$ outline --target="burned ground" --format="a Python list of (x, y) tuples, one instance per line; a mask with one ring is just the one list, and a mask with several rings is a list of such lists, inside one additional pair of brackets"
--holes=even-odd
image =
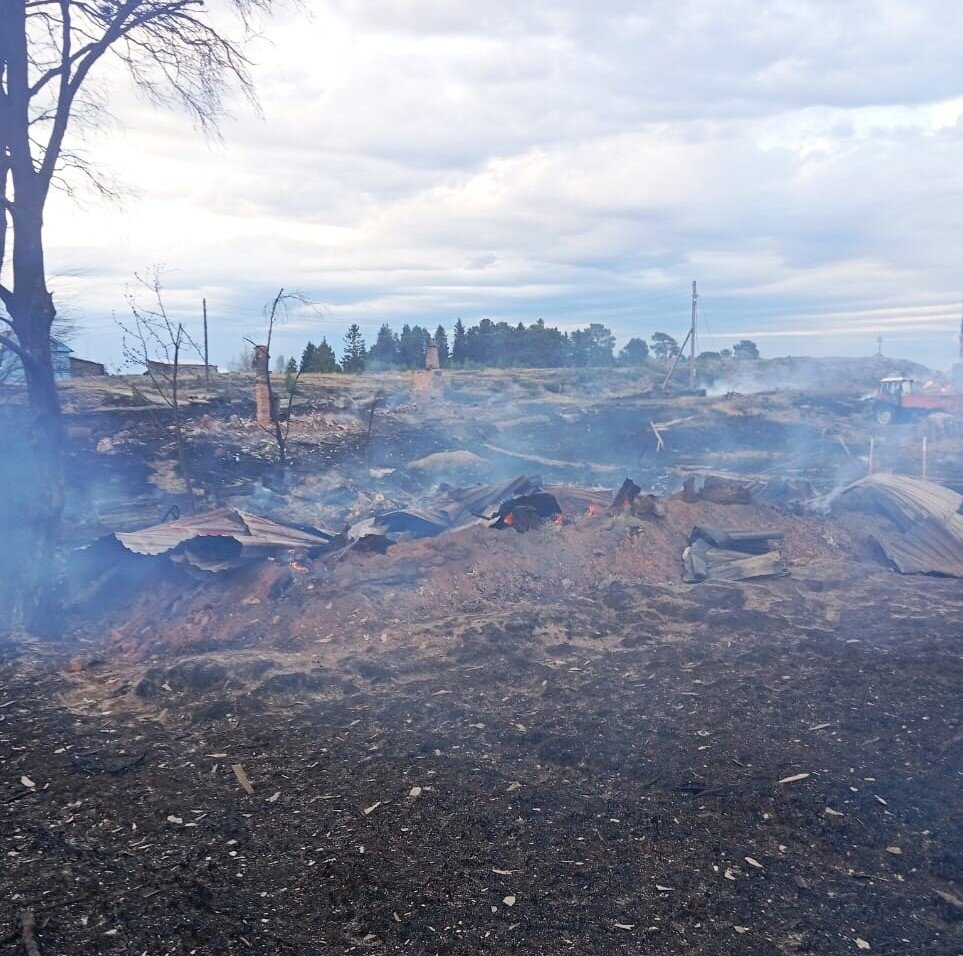
[[(851, 953), (862, 938), (877, 952), (950, 954), (959, 950), (961, 836), (958, 828), (959, 655), (950, 621), (932, 613), (957, 595), (945, 581), (897, 590), (879, 578), (846, 586), (844, 601), (876, 602), (875, 615), (831, 614), (840, 592), (819, 578), (814, 594), (786, 579), (747, 599), (741, 586), (673, 587), (612, 582), (595, 596), (447, 613), (420, 624), (364, 631), (370, 620), (279, 653), (269, 618), (240, 645), (129, 668), (111, 657), (73, 676), (5, 669), (2, 733), (6, 752), (6, 891), (13, 907), (37, 911), (46, 952), (311, 952), (317, 949), (440, 952), (549, 952), (562, 945), (580, 952)], [(230, 765), (241, 764), (253, 783), (253, 797), (240, 788)]]
[[(760, 461), (770, 477), (797, 454), (809, 481), (853, 465), (860, 425), (845, 394), (814, 427), (811, 411), (797, 418), (815, 444), (798, 443), (792, 403), (778, 396), (765, 406), (721, 398), (706, 413), (686, 398), (650, 417), (643, 397), (580, 396), (559, 406), (551, 391), (505, 416), (450, 402), (424, 411), (397, 401), (380, 421), (385, 444), (364, 450), (355, 424), (316, 426), (328, 436), (328, 464), (301, 468), (289, 493), (256, 489), (278, 517), (350, 517), (425, 497), (448, 476), (391, 465), (471, 448), (497, 476), (520, 461), (483, 450), (477, 438), (512, 453), (569, 463), (545, 468), (547, 481), (571, 482), (578, 471), (609, 492), (579, 493), (554, 485), (564, 515), (525, 534), (485, 526), (330, 560), (276, 557), (206, 581), (156, 559), (124, 573), (94, 605), (77, 604), (60, 645), (14, 645), (5, 651), (0, 694), (5, 925), (0, 952), (21, 953), (18, 913), (33, 911), (42, 953), (293, 953), (336, 952), (515, 953), (956, 954), (961, 952), (960, 714), (959, 580), (896, 575), (870, 546), (859, 520), (814, 516), (783, 501), (732, 504), (662, 497), (658, 514), (632, 515), (595, 507), (629, 474), (645, 479), (632, 438), (618, 451), (610, 434), (697, 415), (654, 469), (668, 482), (680, 459), (698, 455)], [(741, 583), (681, 583), (681, 552), (695, 524), (779, 529), (789, 575)], [(205, 433), (254, 445), (220, 416)]]

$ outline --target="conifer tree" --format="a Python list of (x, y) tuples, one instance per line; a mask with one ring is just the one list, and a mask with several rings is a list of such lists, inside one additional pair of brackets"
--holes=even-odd
[(466, 360), (466, 331), (462, 321), (459, 317), (454, 325), (451, 355), (452, 363), (456, 365), (463, 365)]
[(434, 333), (433, 342), (437, 348), (440, 366), (445, 368), (449, 363), (449, 348), (447, 334), (443, 326), (439, 325)]
[(358, 374), (365, 369), (366, 349), (360, 327), (354, 322), (349, 328), (344, 338), (344, 350), (342, 360), (342, 367), (345, 372)]

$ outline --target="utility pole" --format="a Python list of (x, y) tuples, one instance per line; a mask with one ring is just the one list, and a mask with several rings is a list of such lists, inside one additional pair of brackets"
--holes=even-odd
[(877, 345), (878, 347), (877, 352), (877, 356), (880, 357), (882, 356), (882, 348), (883, 340), (882, 336), (877, 336)]
[(694, 390), (696, 378), (695, 358), (696, 354), (696, 328), (698, 295), (696, 281), (692, 281), (692, 303), (690, 328), (675, 354), (674, 359), (662, 384), (662, 388), (664, 391), (674, 372), (676, 367), (683, 355), (688, 342), (690, 353), (689, 359), (690, 379), (690, 387)]
[(210, 383), (209, 370), (208, 345), (208, 325), (207, 316), (206, 297), (202, 298), (203, 320), (204, 352), (205, 378), (205, 382), (208, 387)]
[(690, 332), (690, 387), (694, 389), (696, 381), (696, 339), (697, 305), (698, 297), (696, 280), (692, 281), (692, 289), (691, 321)]

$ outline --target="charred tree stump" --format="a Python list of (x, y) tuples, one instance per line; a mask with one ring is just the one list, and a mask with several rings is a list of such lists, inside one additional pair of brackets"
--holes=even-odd
[(642, 488), (627, 477), (614, 497), (611, 507), (613, 511), (618, 511), (631, 509)]

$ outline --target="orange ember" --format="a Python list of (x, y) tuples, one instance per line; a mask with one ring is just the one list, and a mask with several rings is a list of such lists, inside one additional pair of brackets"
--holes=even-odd
[(292, 570), (299, 573), (306, 573), (310, 570), (307, 566), (295, 560), (292, 560), (289, 565)]
[(512, 526), (514, 522), (514, 516), (512, 512), (507, 513), (503, 519), (503, 523), (508, 526)]

